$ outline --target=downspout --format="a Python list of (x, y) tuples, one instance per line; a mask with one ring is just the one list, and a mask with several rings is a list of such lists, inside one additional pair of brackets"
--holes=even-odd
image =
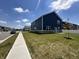
[(42, 32), (43, 30), (43, 15), (42, 17)]

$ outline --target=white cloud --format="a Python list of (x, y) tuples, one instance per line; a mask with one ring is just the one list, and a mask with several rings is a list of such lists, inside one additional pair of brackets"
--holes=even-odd
[(17, 24), (17, 27), (21, 27), (20, 23), (18, 26)]
[(17, 23), (21, 23), (21, 21), (20, 20), (16, 20)]
[(29, 9), (27, 9), (23, 12), (30, 12)]
[(22, 22), (27, 23), (29, 20), (25, 18), (25, 19), (20, 20), (16, 20), (17, 23), (21, 23)]
[(55, 0), (57, 1), (53, 1), (49, 6), (52, 10), (56, 10), (57, 11), (69, 9), (72, 5), (73, 4), (76, 2), (78, 2), (79, 0)]
[(19, 13), (25, 13), (30, 12), (29, 9), (25, 9), (25, 11), (23, 8), (20, 7), (16, 8), (13, 9)]
[(20, 29), (21, 29), (25, 26), (23, 26), (19, 24), (18, 25), (17, 24), (15, 28)]
[(23, 22), (28, 22), (30, 20), (26, 19), (22, 19)]
[(7, 23), (6, 21), (0, 20), (0, 23), (4, 24), (8, 24)]
[(39, 7), (41, 0), (38, 0), (35, 10)]
[(31, 25), (30, 21), (29, 23), (24, 24), (27, 26), (31, 26)]

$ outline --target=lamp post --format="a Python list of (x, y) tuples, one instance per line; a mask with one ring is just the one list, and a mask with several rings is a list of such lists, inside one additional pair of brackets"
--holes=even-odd
[[(67, 33), (68, 40), (70, 37), (70, 33), (69, 32), (70, 28), (70, 24), (68, 22), (68, 35)], [(67, 21), (69, 22), (69, 18)]]

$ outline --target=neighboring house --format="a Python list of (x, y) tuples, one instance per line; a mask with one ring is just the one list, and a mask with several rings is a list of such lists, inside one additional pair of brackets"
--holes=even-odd
[(79, 25), (67, 22), (63, 22), (63, 29), (65, 30), (69, 30), (67, 29), (72, 30), (79, 30)]
[(62, 32), (62, 19), (54, 12), (47, 14), (42, 16), (33, 22), (31, 24), (31, 31), (34, 32)]
[(23, 31), (29, 31), (30, 30), (30, 26), (24, 26)]
[(73, 24), (73, 30), (79, 30), (79, 25), (75, 24)]
[(3, 26), (0, 26), (0, 31), (10, 31), (11, 29), (11, 28)]
[(2, 31), (2, 27), (0, 25), (0, 31)]

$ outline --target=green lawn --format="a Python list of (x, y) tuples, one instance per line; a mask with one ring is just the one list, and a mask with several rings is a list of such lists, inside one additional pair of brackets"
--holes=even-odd
[(23, 32), (24, 37), (27, 44), (30, 52), (33, 59), (79, 59), (79, 34), (70, 33), (70, 37), (72, 37), (72, 39), (71, 40), (67, 39), (66, 39), (63, 37), (67, 35), (67, 33), (60, 33), (56, 34), (58, 33), (54, 34), (38, 34), (27, 32)]
[(18, 34), (17, 32), (15, 35), (5, 41), (1, 44), (0, 45), (0, 59), (5, 59), (8, 54), (8, 53), (10, 50)]

